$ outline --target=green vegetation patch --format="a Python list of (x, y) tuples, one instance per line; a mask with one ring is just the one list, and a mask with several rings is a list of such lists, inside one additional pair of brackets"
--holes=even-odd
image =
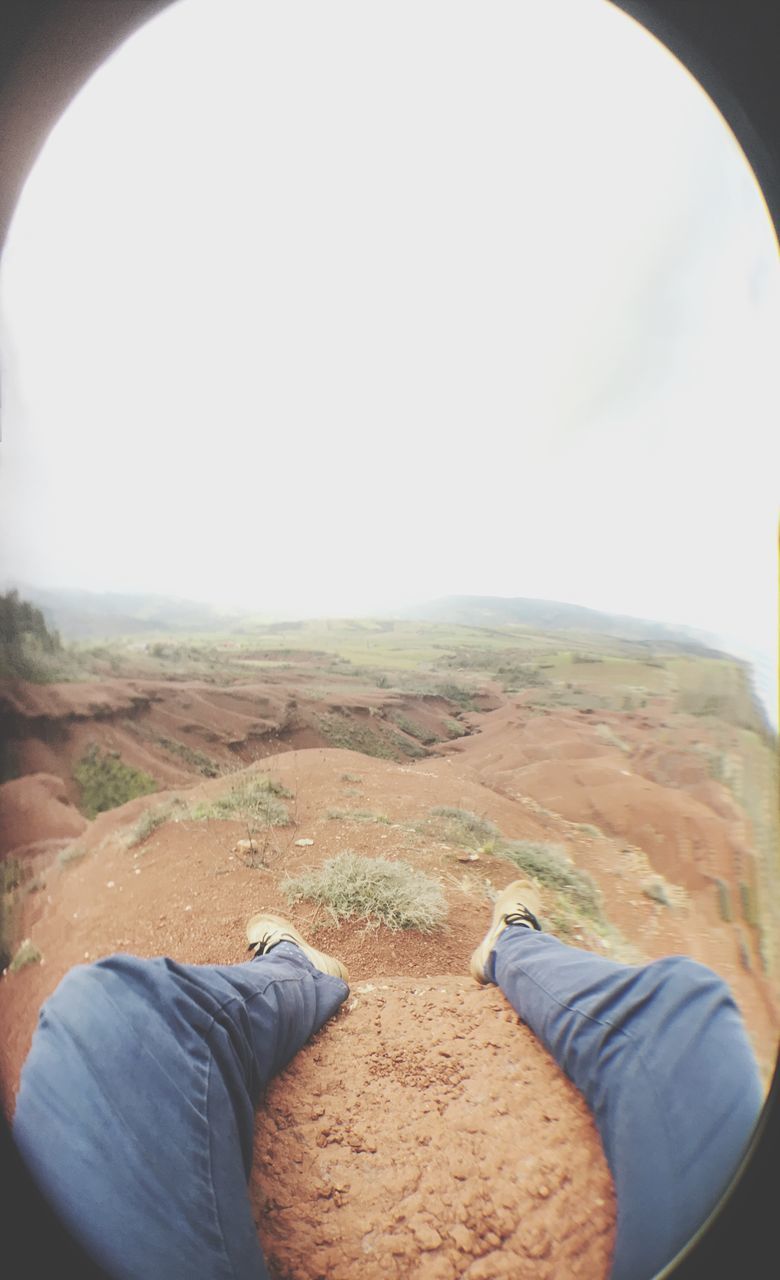
[(337, 820), (359, 822), (367, 823), (390, 824), (390, 820), (387, 816), (383, 814), (365, 810), (353, 810), (331, 809), (327, 811), (327, 818), (331, 820)]
[(79, 861), (86, 856), (86, 850), (81, 846), (74, 844), (60, 852), (58, 856), (58, 862), (61, 867), (70, 864), (68, 863)]
[[(450, 806), (436, 806), (429, 811), (435, 820), (434, 826), (437, 833), (447, 842), (473, 848), (482, 848), (486, 843), (494, 841), (500, 834), (497, 826), (491, 821), (470, 811)], [(420, 824), (419, 829), (424, 835), (427, 829), (425, 824)]]
[(403, 732), (425, 744), (432, 744), (438, 741), (437, 735), (428, 729), (399, 712), (391, 714), (391, 718), (396, 726)]
[(250, 820), (264, 826), (284, 826), (290, 822), (289, 812), (282, 798), (292, 798), (292, 793), (270, 777), (266, 775), (242, 780), (231, 788), (226, 794), (211, 802), (198, 805), (190, 812), (193, 819)]
[(660, 876), (657, 875), (644, 880), (641, 885), (641, 891), (645, 896), (663, 906), (671, 907), (671, 900), (669, 896), (667, 882)]
[(320, 869), (307, 871), (296, 877), (288, 877), (281, 883), (281, 890), (292, 905), (305, 899), (326, 907), (336, 922), (352, 918), (363, 918), (374, 924), (385, 924), (390, 930), (416, 929), (427, 933), (440, 925), (447, 916), (447, 905), (439, 883), (405, 862), (381, 858), (373, 859), (345, 851), (326, 861)]
[(755, 895), (751, 886), (747, 882), (739, 882), (739, 889), (741, 909), (744, 920), (751, 926), (755, 926), (757, 922), (757, 917), (755, 903)]
[(151, 776), (124, 763), (118, 752), (103, 752), (93, 743), (74, 768), (73, 774), (81, 790), (81, 807), (87, 817), (93, 819), (99, 813), (121, 806), (130, 800), (157, 790), (157, 783)]
[(337, 713), (325, 713), (316, 717), (317, 727), (330, 746), (357, 751), (373, 757), (400, 760), (408, 753), (406, 749), (414, 744), (402, 744), (400, 739), (395, 735), (390, 736)]
[(213, 760), (204, 753), (174, 739), (161, 735), (157, 735), (156, 741), (164, 750), (182, 760), (187, 764), (194, 768), (205, 777), (213, 778), (219, 776), (220, 768)]
[(126, 847), (131, 848), (143, 842), (151, 833), (170, 819), (172, 815), (172, 806), (167, 805), (157, 808), (152, 808), (144, 812), (131, 829), (127, 838)]
[(28, 965), (41, 962), (42, 956), (38, 948), (32, 943), (30, 939), (25, 939), (19, 947), (10, 963), (9, 968), (11, 972), (16, 973)]
[(719, 912), (722, 920), (728, 923), (732, 922), (734, 917), (730, 891), (728, 886), (723, 880), (718, 878), (716, 882)]
[(44, 682), (58, 678), (56, 659), (61, 655), (62, 647), (59, 633), (47, 627), (42, 611), (19, 597), (18, 591), (12, 590), (0, 596), (0, 678), (7, 678)]
[(595, 732), (600, 739), (609, 745), (613, 746), (625, 753), (630, 753), (631, 749), (629, 744), (612, 730), (610, 726), (603, 721), (595, 725)]
[(436, 691), (441, 697), (458, 704), (465, 710), (476, 710), (475, 695), (475, 690), (469, 687), (450, 682), (438, 684)]
[(540, 884), (564, 894), (581, 913), (597, 921), (604, 919), (600, 892), (591, 877), (574, 866), (561, 846), (546, 842), (501, 840), (495, 844), (495, 855), (511, 863), (530, 876)]

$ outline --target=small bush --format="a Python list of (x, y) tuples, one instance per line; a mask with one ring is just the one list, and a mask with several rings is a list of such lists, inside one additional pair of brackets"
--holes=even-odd
[(516, 866), (541, 884), (563, 893), (580, 911), (596, 920), (603, 918), (600, 892), (590, 876), (574, 866), (560, 846), (544, 842), (522, 841), (500, 841), (495, 848), (496, 855)]
[(717, 878), (716, 883), (718, 895), (718, 900), (719, 910), (722, 920), (729, 923), (733, 921), (733, 912), (729, 888), (723, 880)]
[(341, 780), (348, 783), (361, 784), (363, 780), (361, 776), (347, 772), (341, 774)]
[(450, 701), (456, 702), (463, 708), (467, 710), (476, 710), (474, 690), (451, 682), (440, 684), (436, 691), (439, 695)]
[(91, 820), (99, 813), (121, 806), (130, 800), (157, 790), (157, 784), (151, 776), (124, 763), (116, 752), (103, 753), (93, 744), (74, 768), (73, 775), (80, 787), (83, 812)]
[(443, 819), (442, 826), (445, 838), (454, 843), (466, 845), (470, 847), (482, 847), (485, 842), (496, 839), (500, 834), (497, 826), (491, 821), (472, 812), (449, 806), (436, 806), (430, 810), (432, 817)]
[(398, 728), (403, 732), (425, 744), (431, 744), (437, 741), (436, 735), (416, 722), (411, 720), (401, 713), (394, 713), (391, 718)]
[(444, 726), (451, 738), (459, 738), (468, 734), (467, 728), (458, 721), (453, 719), (448, 719), (444, 721)]
[(126, 847), (131, 848), (141, 843), (155, 830), (169, 820), (172, 810), (167, 806), (156, 809), (150, 809), (144, 812), (132, 828), (127, 839)]
[(271, 778), (263, 776), (242, 780), (227, 793), (210, 803), (201, 804), (191, 811), (191, 816), (196, 819), (249, 820), (264, 826), (285, 826), (290, 820), (288, 809), (279, 797), (292, 798), (292, 793)]
[(219, 776), (220, 768), (213, 760), (202, 752), (176, 740), (162, 735), (157, 735), (156, 740), (159, 745), (170, 754), (176, 756), (195, 769), (205, 777), (212, 778)]
[(382, 814), (364, 810), (351, 810), (332, 809), (327, 812), (327, 818), (331, 820), (337, 820), (372, 823), (389, 824), (390, 820), (387, 816)]
[(608, 724), (602, 722), (595, 725), (595, 731), (598, 737), (607, 744), (615, 747), (625, 753), (630, 753), (631, 749), (629, 744), (615, 733)]
[(319, 869), (305, 872), (298, 877), (287, 877), (280, 887), (290, 904), (306, 899), (325, 906), (336, 921), (357, 917), (384, 924), (391, 930), (416, 929), (427, 932), (437, 927), (446, 917), (447, 905), (438, 882), (404, 862), (362, 857), (346, 850), (328, 861)]
[(671, 904), (663, 878), (659, 877), (653, 877), (641, 883), (641, 889), (644, 895), (654, 901), (668, 908)]
[(412, 759), (420, 759), (426, 757), (429, 752), (416, 741), (412, 741), (394, 732), (391, 736), (391, 740), (401, 754)]
[(16, 859), (10, 858), (0, 862), (0, 894), (6, 894), (11, 892), (20, 886), (24, 878), (22, 864)]
[(17, 972), (28, 965), (40, 962), (42, 958), (41, 953), (32, 943), (30, 939), (25, 939), (19, 947), (10, 963), (9, 968), (11, 972)]
[(356, 751), (372, 757), (388, 759), (401, 760), (411, 744), (401, 745), (401, 741), (397, 736), (382, 732), (376, 732), (367, 726), (352, 720), (347, 716), (328, 712), (315, 717), (317, 728), (330, 746)]
[(72, 845), (61, 851), (58, 856), (58, 862), (60, 866), (64, 866), (72, 862), (78, 861), (86, 856), (86, 850), (78, 845)]
[(753, 927), (756, 923), (755, 897), (751, 886), (745, 882), (739, 882), (739, 888), (741, 909), (744, 920)]

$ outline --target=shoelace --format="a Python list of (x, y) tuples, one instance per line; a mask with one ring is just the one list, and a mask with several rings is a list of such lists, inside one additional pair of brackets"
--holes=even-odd
[(274, 946), (283, 941), (287, 941), (294, 942), (295, 940), (287, 935), (283, 934), (276, 938), (274, 933), (265, 933), (259, 941), (250, 943), (247, 948), (248, 951), (254, 951), (255, 958), (263, 955)]
[(519, 911), (513, 911), (505, 914), (504, 919), (508, 925), (518, 925), (532, 928), (541, 932), (541, 926), (538, 920), (532, 912), (523, 905)]

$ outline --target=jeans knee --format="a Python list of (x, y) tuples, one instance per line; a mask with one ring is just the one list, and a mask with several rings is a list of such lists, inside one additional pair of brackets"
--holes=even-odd
[(48, 1009), (78, 1004), (93, 998), (95, 993), (95, 984), (100, 982), (100, 972), (116, 972), (126, 969), (129, 957), (118, 952), (87, 964), (76, 965), (66, 973), (46, 1003)]
[(663, 987), (669, 994), (674, 994), (681, 1000), (686, 1000), (695, 995), (708, 995), (713, 998), (731, 998), (731, 992), (726, 982), (715, 972), (707, 966), (687, 956), (670, 956), (655, 962), (650, 967), (655, 973), (659, 987)]

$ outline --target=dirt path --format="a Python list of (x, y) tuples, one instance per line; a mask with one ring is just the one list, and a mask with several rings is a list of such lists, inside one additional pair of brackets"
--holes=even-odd
[(486, 1280), (565, 1277), (598, 1280), (608, 1274), (614, 1231), (614, 1200), (610, 1176), (591, 1118), (580, 1096), (495, 988), (480, 989), (468, 979), (451, 975), (424, 980), (401, 978), (355, 984), (342, 1011), (271, 1085), (256, 1128), (255, 1163), (250, 1190), (260, 1237), (273, 1274), (285, 1280), (355, 1280)]

